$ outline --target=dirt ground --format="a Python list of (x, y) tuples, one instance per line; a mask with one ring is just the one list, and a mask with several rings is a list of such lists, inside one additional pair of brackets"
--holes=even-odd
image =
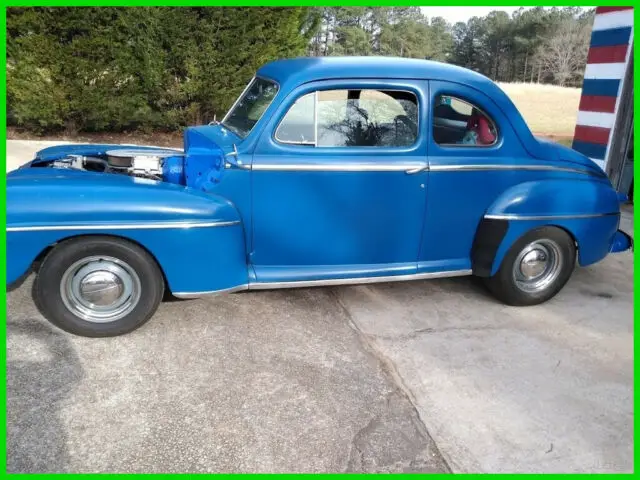
[(14, 140), (53, 141), (57, 142), (86, 143), (139, 144), (178, 148), (183, 148), (183, 138), (182, 131), (170, 132), (156, 132), (152, 133), (136, 132), (106, 133), (88, 133), (84, 132), (72, 134), (62, 134), (58, 133), (47, 135), (38, 136), (26, 131), (12, 127), (7, 127), (7, 140)]

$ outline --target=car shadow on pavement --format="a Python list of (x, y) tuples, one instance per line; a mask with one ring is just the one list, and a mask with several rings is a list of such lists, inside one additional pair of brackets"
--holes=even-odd
[[(31, 319), (7, 322), (7, 411), (7, 469), (8, 473), (45, 472), (64, 472), (68, 469), (69, 458), (67, 436), (60, 412), (64, 402), (84, 376), (83, 369), (67, 335), (44, 322)], [(12, 343), (25, 346), (24, 337), (28, 337), (30, 349), (12, 348)]]

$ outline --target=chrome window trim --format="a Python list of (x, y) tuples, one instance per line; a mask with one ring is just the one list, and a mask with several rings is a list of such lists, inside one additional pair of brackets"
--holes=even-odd
[(287, 141), (276, 138), (277, 142), (282, 144), (291, 145), (298, 145), (311, 147), (315, 147), (317, 143), (313, 142), (295, 141)]
[(318, 139), (318, 99), (319, 95), (318, 94), (318, 90), (314, 91), (314, 147), (317, 147)]
[(54, 231), (77, 230), (129, 230), (152, 229), (180, 229), (199, 228), (222, 227), (240, 224), (239, 220), (234, 221), (202, 222), (176, 222), (154, 223), (110, 224), (93, 224), (61, 225), (22, 226), (6, 226), (6, 232), (33, 231)]
[(573, 219), (596, 218), (610, 216), (616, 216), (620, 215), (620, 212), (612, 212), (610, 213), (580, 214), (558, 215), (531, 215), (509, 214), (491, 214), (483, 216), (487, 219), (504, 220), (512, 220), (516, 221), (523, 220), (546, 220), (569, 219)]

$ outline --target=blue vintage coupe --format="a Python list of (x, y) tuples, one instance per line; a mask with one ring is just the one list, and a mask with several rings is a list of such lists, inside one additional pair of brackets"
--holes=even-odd
[(550, 299), (565, 285), (577, 264), (588, 265), (632, 246), (630, 237), (618, 230), (621, 200), (604, 173), (592, 160), (570, 149), (536, 139), (509, 98), (490, 79), (466, 69), (428, 61), (371, 57), (363, 58), (300, 58), (273, 62), (261, 67), (221, 122), (185, 129), (184, 150), (116, 145), (68, 145), (42, 149), (33, 160), (7, 175), (7, 281), (14, 285), (35, 269), (34, 299), (44, 316), (63, 329), (84, 336), (110, 336), (126, 333), (142, 325), (154, 314), (166, 290), (180, 299), (243, 290), (386, 282), (469, 275), (482, 276), (495, 296), (510, 305), (534, 305)]

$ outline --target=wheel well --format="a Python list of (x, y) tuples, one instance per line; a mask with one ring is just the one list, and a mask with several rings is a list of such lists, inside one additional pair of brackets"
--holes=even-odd
[(490, 277), (494, 260), (498, 250), (507, 232), (509, 223), (508, 220), (483, 218), (477, 228), (472, 247), (471, 256), (472, 271), (474, 275), (484, 277)]
[(572, 241), (574, 245), (575, 249), (576, 259), (576, 264), (580, 264), (580, 260), (579, 255), (580, 255), (579, 244), (576, 237), (575, 236), (570, 230), (560, 225), (554, 224), (548, 224), (547, 227), (553, 227), (558, 229), (566, 233)]
[(554, 227), (565, 232), (572, 240), (574, 244), (576, 249), (576, 253), (578, 252), (579, 246), (578, 242), (575, 236), (571, 231), (564, 227), (560, 225), (553, 224), (549, 224), (547, 225), (543, 225), (549, 227)]
[(79, 235), (75, 235), (63, 238), (43, 249), (36, 257), (32, 263), (31, 270), (37, 273), (40, 265), (52, 250), (57, 246), (66, 242), (83, 238), (96, 238), (94, 237), (110, 238), (127, 241), (139, 247), (149, 254), (158, 267), (163, 276), (163, 280), (166, 290), (170, 291), (169, 285), (164, 270), (153, 253), (141, 243), (127, 237), (107, 234), (81, 234)]
[[(482, 277), (487, 277), (491, 276), (492, 267), (498, 250), (506, 235), (510, 222), (507, 220), (483, 218), (478, 226), (474, 240), (471, 254), (472, 270), (474, 275)], [(534, 229), (546, 227), (552, 227), (563, 231), (570, 237), (574, 244), (576, 249), (576, 255), (578, 254), (579, 246), (576, 238), (572, 232), (563, 226), (555, 224), (546, 224), (544, 225), (537, 225), (523, 232), (514, 242), (519, 238)]]

